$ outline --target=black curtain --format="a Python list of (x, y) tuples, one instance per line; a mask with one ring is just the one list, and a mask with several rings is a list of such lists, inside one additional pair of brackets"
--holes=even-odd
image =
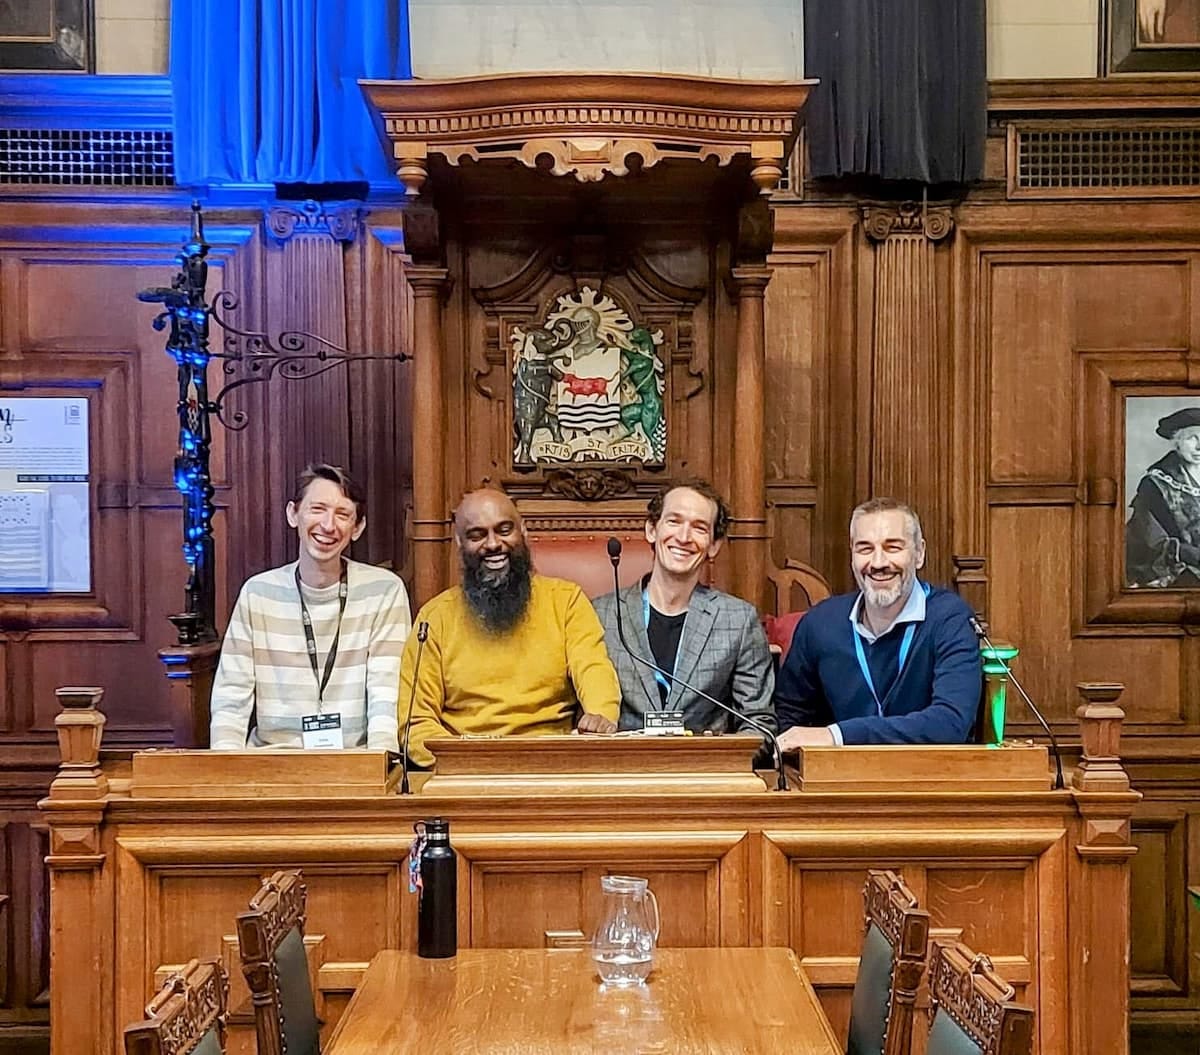
[(981, 178), (986, 127), (986, 89), (985, 0), (804, 0), (806, 76), (821, 79), (805, 108), (811, 177), (867, 177), (934, 184), (967, 183)]

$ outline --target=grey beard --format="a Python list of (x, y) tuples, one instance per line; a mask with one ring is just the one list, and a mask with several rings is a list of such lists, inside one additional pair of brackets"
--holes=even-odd
[(885, 608), (894, 604), (909, 593), (915, 584), (916, 576), (914, 572), (902, 574), (900, 582), (894, 587), (887, 589), (880, 589), (875, 587), (864, 577), (855, 576), (867, 603), (874, 608)]
[(509, 633), (521, 620), (527, 611), (531, 596), (532, 565), (531, 556), (527, 547), (522, 546), (510, 552), (507, 572), (501, 579), (494, 579), (485, 567), (481, 556), (470, 556), (464, 551), (462, 557), (463, 582), (462, 587), (469, 611), (489, 633), (498, 634)]

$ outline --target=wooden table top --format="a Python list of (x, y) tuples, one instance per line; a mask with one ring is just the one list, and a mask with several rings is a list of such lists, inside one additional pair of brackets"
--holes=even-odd
[(335, 1030), (326, 1055), (399, 1055), (410, 1052), (515, 1053), (668, 1053), (672, 1055), (727, 1052), (784, 1053), (788, 1055), (840, 1055), (840, 1049), (816, 997), (792, 950), (781, 948), (696, 948), (657, 950), (654, 970), (644, 987), (602, 989), (587, 950), (470, 949), (448, 960), (423, 960), (410, 953), (387, 949), (376, 955)]

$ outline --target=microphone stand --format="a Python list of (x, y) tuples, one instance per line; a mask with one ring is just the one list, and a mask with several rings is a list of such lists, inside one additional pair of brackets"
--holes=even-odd
[(993, 652), (992, 660), (1000, 665), (1006, 676), (1018, 692), (1049, 738), (1054, 757), (1056, 770), (1055, 790), (1065, 789), (1065, 785), (1061, 753), (1056, 737), (1047, 721), (1021, 684), (1006, 661), (997, 654), (997, 650), (978, 618), (972, 616), (969, 621), (972, 629), (985, 646)]
[(781, 751), (776, 734), (763, 724), (713, 696), (699, 689), (634, 652), (630, 646), (624, 634), (621, 607), (620, 585), (618, 573), (622, 547), (620, 540), (611, 536), (607, 543), (607, 551), (613, 567), (618, 637), (625, 651), (633, 660), (673, 681), (677, 682), (689, 691), (711, 703), (762, 734), (772, 747), (777, 775), (776, 791), (788, 791)]
[(409, 772), (410, 764), (408, 751), (411, 726), (417, 684), (423, 651), (428, 636), (429, 624), (423, 620), (418, 626), (417, 635), (418, 647), (405, 723), (403, 742), (401, 752), (402, 776), (400, 790), (400, 794), (410, 794)]

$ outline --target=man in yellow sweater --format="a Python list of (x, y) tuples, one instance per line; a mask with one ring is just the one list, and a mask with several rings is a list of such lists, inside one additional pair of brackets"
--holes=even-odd
[(462, 563), (462, 583), (443, 592), (421, 607), (413, 626), (428, 625), (422, 650), (419, 633), (410, 634), (402, 660), (399, 712), (401, 740), (411, 698), (412, 720), (407, 752), (414, 763), (429, 766), (434, 759), (425, 742), (436, 737), (468, 735), (545, 735), (571, 732), (614, 733), (620, 705), (620, 685), (605, 648), (603, 629), (586, 595), (575, 583), (534, 574), (521, 516), (507, 494), (484, 488), (466, 495), (455, 513), (455, 535)]

